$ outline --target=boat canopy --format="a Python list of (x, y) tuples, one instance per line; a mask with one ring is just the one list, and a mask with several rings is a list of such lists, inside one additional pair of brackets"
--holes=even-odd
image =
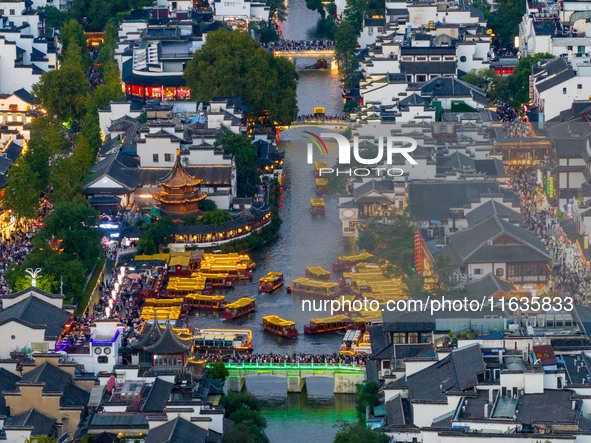
[(347, 322), (351, 322), (351, 320), (349, 316), (342, 314), (337, 315), (323, 318), (319, 318), (311, 319), (309, 323), (322, 324), (340, 323)]
[(147, 298), (145, 301), (145, 306), (156, 305), (175, 305), (182, 304), (183, 302), (183, 298), (169, 298), (171, 299), (163, 298)]
[(225, 295), (208, 295), (194, 294), (190, 294), (185, 297), (185, 300), (192, 300), (213, 301), (220, 301), (225, 299)]
[(318, 207), (323, 207), (325, 206), (324, 199), (322, 198), (310, 198), (311, 206)]
[(307, 272), (316, 276), (323, 277), (332, 275), (331, 274), (331, 272), (324, 269), (320, 266), (314, 266), (312, 267), (307, 267), (306, 270)]
[(251, 298), (242, 298), (234, 302), (226, 305), (227, 310), (228, 309), (234, 309), (238, 308), (245, 307), (255, 302), (255, 299)]
[(315, 170), (324, 169), (322, 168), (327, 168), (327, 163), (325, 162), (314, 162), (314, 163)]
[(328, 183), (328, 179), (326, 178), (316, 178), (315, 181), (316, 185), (319, 186), (326, 186)]
[(281, 327), (291, 326), (295, 325), (295, 322), (291, 321), (285, 320), (275, 315), (269, 315), (271, 316), (266, 316), (262, 318), (263, 321), (276, 326)]
[(343, 256), (337, 257), (337, 261), (346, 263), (351, 262), (359, 262), (373, 258), (373, 255), (369, 253), (363, 253), (359, 254), (350, 256)]
[(284, 274), (279, 272), (269, 272), (267, 276), (265, 277), (260, 278), (259, 282), (273, 282), (277, 280), (278, 278), (283, 277)]
[(292, 280), (292, 284), (298, 284), (298, 285), (314, 287), (319, 288), (325, 288), (330, 289), (338, 286), (339, 285), (335, 282), (318, 281), (309, 279), (304, 277)]

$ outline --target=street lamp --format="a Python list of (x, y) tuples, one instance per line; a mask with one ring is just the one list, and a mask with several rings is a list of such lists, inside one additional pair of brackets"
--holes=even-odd
[(42, 270), (41, 268), (38, 268), (34, 270), (31, 268), (27, 268), (25, 271), (29, 276), (31, 280), (31, 286), (33, 287), (37, 287), (37, 278), (40, 278), (40, 274)]

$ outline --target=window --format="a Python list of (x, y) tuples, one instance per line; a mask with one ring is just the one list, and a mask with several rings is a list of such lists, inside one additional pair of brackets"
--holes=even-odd
[(405, 333), (394, 333), (393, 336), (393, 343), (405, 343), (406, 341)]
[(172, 155), (167, 153), (168, 154), (164, 154), (165, 163), (166, 162), (171, 162), (172, 160)]
[(474, 269), (474, 274), (476, 275), (480, 275), (482, 274), (482, 270), (481, 268), (478, 268)]
[(582, 89), (582, 84), (577, 84), (577, 89), (580, 90)]
[(496, 270), (496, 274), (498, 277), (502, 277), (504, 273), (504, 272), (503, 268), (497, 268)]
[(159, 162), (158, 154), (153, 154), (153, 162), (155, 163)]
[(99, 356), (97, 361), (98, 361), (99, 364), (104, 364), (108, 363), (110, 357), (102, 355), (104, 356)]
[(432, 56), (431, 59), (433, 61), (440, 61), (441, 59), (441, 57), (439, 56)]
[(517, 275), (518, 275), (516, 266), (512, 265), (508, 265), (507, 268), (507, 276), (509, 277), (513, 277)]
[(413, 57), (411, 56), (403, 56), (402, 55), (401, 60), (406, 61), (412, 61), (413, 59)]
[(417, 75), (417, 82), (425, 82), (426, 80), (426, 75)]
[(567, 46), (567, 50), (570, 51), (572, 51), (573, 47), (574, 46)]
[(13, 16), (14, 14), (15, 16), (15, 9), (10, 9), (9, 11), (9, 15)]
[(567, 88), (563, 88), (563, 94), (567, 94)]
[(427, 57), (425, 56), (417, 56), (416, 59), (416, 61), (426, 61), (427, 59)]
[(537, 265), (535, 264), (525, 264), (524, 267), (524, 276), (536, 276), (537, 274)]
[(453, 56), (445, 56), (444, 59), (446, 61), (454, 61), (455, 57)]
[(462, 55), (461, 57), (460, 55), (460, 62), (464, 63), (465, 62), (467, 61), (467, 57)]
[(580, 55), (581, 54), (585, 53), (585, 46), (579, 46), (577, 47), (577, 51)]
[(418, 337), (418, 333), (416, 332), (412, 332), (407, 335), (409, 335), (409, 339), (408, 343), (418, 343), (419, 341)]
[(391, 360), (384, 360), (382, 363), (382, 368), (385, 369), (390, 369), (391, 362), (389, 361)]
[(407, 82), (412, 82), (412, 75), (407, 75)]

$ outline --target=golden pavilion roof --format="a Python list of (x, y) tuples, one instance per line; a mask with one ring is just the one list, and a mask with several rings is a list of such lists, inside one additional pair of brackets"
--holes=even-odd
[(161, 181), (161, 185), (172, 188), (175, 188), (189, 186), (196, 186), (202, 183), (204, 181), (202, 179), (198, 179), (190, 175), (182, 164), (180, 159), (180, 155), (177, 155), (175, 163), (170, 173)]

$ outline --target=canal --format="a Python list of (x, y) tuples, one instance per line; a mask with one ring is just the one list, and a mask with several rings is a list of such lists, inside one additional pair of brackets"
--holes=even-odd
[[(294, 129), (281, 133), (280, 149), (285, 151), (285, 180), (281, 215), (283, 222), (278, 239), (270, 246), (251, 255), (258, 265), (252, 281), (239, 282), (236, 288), (225, 293), (227, 300), (234, 301), (244, 296), (257, 298), (257, 310), (249, 316), (232, 322), (225, 321), (218, 315), (199, 312), (191, 320), (191, 325), (196, 328), (219, 327), (235, 327), (253, 330), (254, 353), (338, 353), (343, 334), (338, 333), (310, 336), (303, 334), (303, 326), (312, 318), (330, 314), (302, 312), (300, 297), (288, 294), (284, 287), (272, 294), (258, 294), (257, 280), (271, 271), (284, 272), (286, 284), (294, 278), (304, 276), (305, 267), (318, 265), (330, 270), (332, 262), (340, 255), (351, 252), (351, 244), (343, 239), (338, 217), (336, 196), (326, 198), (326, 216), (314, 218), (310, 213), (310, 198), (315, 196), (313, 166), (306, 163), (306, 139), (302, 129)], [(286, 380), (267, 377), (247, 379), (246, 388), (261, 400), (268, 425), (266, 432), (271, 442), (307, 443), (311, 441), (332, 442), (339, 420), (353, 420), (355, 413), (355, 396), (348, 394), (333, 394), (333, 380), (328, 378), (312, 378), (307, 381), (307, 391), (299, 394), (287, 394)], [(341, 114), (343, 102), (338, 72), (310, 70), (299, 70), (300, 76), (297, 93), (299, 114), (311, 114), (314, 107), (325, 107), (327, 115)], [(293, 40), (313, 39), (320, 14), (306, 9), (305, 0), (288, 0), (288, 19), (283, 24), (284, 39)], [(300, 332), (297, 340), (286, 340), (264, 332), (260, 326), (262, 316), (273, 314), (295, 321)], [(315, 63), (315, 58), (295, 59), (296, 67), (300, 68)], [(335, 160), (328, 159), (330, 165)]]

